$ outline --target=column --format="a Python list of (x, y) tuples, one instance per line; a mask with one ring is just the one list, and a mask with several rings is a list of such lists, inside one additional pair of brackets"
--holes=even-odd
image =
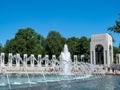
[(25, 60), (23, 62), (23, 66), (27, 67), (27, 54), (24, 54), (23, 60)]
[(8, 66), (11, 67), (12, 67), (12, 53), (9, 53), (8, 58)]
[(109, 68), (111, 63), (110, 58), (110, 52), (108, 47), (107, 52), (107, 65)]
[(84, 55), (81, 55), (81, 61), (84, 62)]
[(108, 59), (107, 54), (108, 56), (107, 52), (108, 53), (106, 49), (104, 49), (104, 64), (103, 64), (106, 71), (108, 71)]
[(49, 57), (48, 55), (45, 55), (45, 67), (48, 67), (48, 63)]
[(75, 70), (75, 72), (78, 68), (77, 57), (77, 55), (74, 55), (74, 65), (73, 70)]
[(1, 67), (4, 67), (5, 65), (4, 61), (5, 57), (5, 54), (3, 53), (1, 53)]
[(55, 67), (56, 63), (55, 65), (56, 56), (54, 55), (52, 55), (52, 66)]
[(88, 63), (92, 62), (90, 61), (91, 59), (90, 60), (90, 55), (88, 55)]
[(74, 64), (78, 65), (77, 64), (77, 55), (74, 55)]
[(19, 67), (20, 67), (20, 54), (16, 54), (16, 66)]
[(90, 51), (90, 62), (92, 65), (92, 51)]
[(116, 54), (116, 64), (120, 64), (120, 54)]
[(40, 53), (38, 56), (38, 67), (42, 67), (41, 66), (42, 60), (41, 62), (42, 57)]
[(96, 64), (96, 57), (95, 53), (96, 53), (94, 49), (93, 54), (93, 64)]
[(104, 66), (107, 66), (108, 62), (107, 51), (106, 49), (104, 52)]
[(115, 62), (113, 60), (113, 48), (111, 44), (111, 54), (110, 59), (111, 57), (111, 63)]
[(90, 59), (90, 63), (93, 64), (95, 64), (95, 51), (91, 51)]
[(30, 58), (31, 56), (31, 67), (34, 67), (34, 54), (31, 54)]
[(117, 56), (119, 57), (118, 64), (120, 64), (120, 54)]

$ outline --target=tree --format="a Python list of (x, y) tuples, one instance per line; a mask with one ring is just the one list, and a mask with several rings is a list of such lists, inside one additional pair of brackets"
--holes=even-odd
[(79, 42), (79, 38), (73, 37), (69, 38), (67, 40), (68, 47), (71, 54), (71, 56), (76, 55), (77, 54), (76, 49), (77, 51), (77, 46)]
[(45, 42), (44, 36), (43, 38), (40, 34), (38, 34), (31, 28), (27, 28), (23, 29), (19, 29), (14, 38), (10, 40), (7, 40), (5, 47), (5, 52), (8, 53), (14, 53), (12, 54), (20, 53), (22, 55), (26, 53), (29, 55), (32, 54), (36, 54), (34, 55), (40, 54), (44, 54), (44, 50)]
[[(115, 25), (111, 27), (108, 28), (108, 30), (115, 32), (115, 33), (120, 33), (120, 19), (119, 19), (115, 21)], [(115, 40), (113, 39), (113, 43)], [(111, 35), (111, 36), (113, 36)], [(113, 38), (113, 37), (112, 38)]]
[(87, 37), (83, 36), (79, 39), (79, 44), (77, 46), (77, 50), (76, 51), (79, 56), (80, 59), (80, 55), (85, 55), (85, 61), (89, 60), (88, 59), (88, 56), (90, 52), (90, 41), (91, 40), (87, 39)]
[(61, 51), (62, 51), (64, 43), (65, 45), (66, 39), (63, 37), (62, 37), (60, 33), (55, 31), (50, 31), (48, 34), (47, 38), (46, 39), (46, 50), (48, 55), (49, 53), (49, 56), (56, 55), (57, 55), (58, 58), (59, 56)]
[(3, 48), (4, 49), (1, 43), (0, 44), (0, 52), (3, 52)]
[(118, 33), (120, 33), (120, 20), (118, 20), (116, 21), (114, 26), (108, 28), (108, 30)]

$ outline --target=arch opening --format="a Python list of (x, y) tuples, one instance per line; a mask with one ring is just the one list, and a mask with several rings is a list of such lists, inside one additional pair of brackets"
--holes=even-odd
[(96, 64), (104, 64), (104, 50), (103, 46), (99, 44), (100, 45), (96, 45), (95, 49), (96, 59)]

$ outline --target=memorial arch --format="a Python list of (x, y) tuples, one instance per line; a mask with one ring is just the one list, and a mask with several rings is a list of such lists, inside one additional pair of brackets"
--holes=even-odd
[(105, 33), (107, 34), (96, 34), (91, 36), (90, 49), (91, 63), (94, 64), (101, 64), (107, 67), (111, 67), (110, 66), (113, 62), (113, 49), (112, 38), (109, 34)]

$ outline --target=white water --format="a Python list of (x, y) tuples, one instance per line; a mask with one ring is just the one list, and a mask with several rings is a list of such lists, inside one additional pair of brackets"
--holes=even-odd
[(72, 75), (71, 70), (72, 69), (71, 66), (72, 68), (71, 61), (71, 56), (69, 51), (68, 50), (67, 44), (65, 44), (64, 47), (63, 52), (61, 52), (60, 58), (61, 56), (60, 61), (60, 75)]
[(0, 83), (0, 86), (6, 86), (6, 84), (4, 83)]
[(17, 81), (11, 84), (16, 85), (20, 85), (24, 83), (18, 82)]

